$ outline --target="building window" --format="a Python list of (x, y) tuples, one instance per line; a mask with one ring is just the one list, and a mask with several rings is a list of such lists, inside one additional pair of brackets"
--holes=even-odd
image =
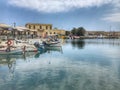
[(48, 32), (45, 33), (48, 34)]
[(40, 29), (42, 29), (42, 26), (40, 26)]
[(52, 32), (49, 33), (52, 34)]
[(31, 29), (31, 25), (29, 25), (29, 29)]
[(56, 34), (55, 31), (54, 34)]
[(18, 31), (18, 35), (20, 35), (20, 31)]
[(36, 32), (34, 30), (34, 35), (36, 35)]
[(24, 35), (26, 35), (26, 32), (24, 32)]
[(52, 26), (50, 26), (50, 29), (52, 29)]
[[(14, 31), (12, 31), (11, 34), (14, 34)], [(3, 33), (3, 32), (2, 31), (2, 33)]]
[(34, 24), (33, 29), (35, 29), (35, 25)]
[(22, 34), (22, 32), (18, 32), (20, 33), (21, 36)]
[(46, 26), (46, 31), (48, 28), (48, 26)]

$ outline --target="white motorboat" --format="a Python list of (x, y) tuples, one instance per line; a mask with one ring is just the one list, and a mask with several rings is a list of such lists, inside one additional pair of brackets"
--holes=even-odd
[[(20, 48), (25, 50), (25, 52), (36, 52), (37, 50), (37, 49), (33, 44), (29, 44), (29, 42), (21, 40), (14, 40), (14, 42), (13, 46), (18, 47), (22, 47)], [(25, 47), (25, 48), (24, 49), (24, 47)]]
[(24, 51), (20, 48), (13, 47), (9, 47), (9, 48), (5, 46), (0, 46), (0, 55), (11, 54), (23, 54)]
[[(21, 42), (14, 40), (10, 40), (6, 41), (1, 41), (0, 46), (0, 54), (12, 54), (17, 53), (18, 55), (18, 51), (20, 55), (22, 52), (36, 52), (37, 50), (37, 48), (33, 45), (29, 44), (25, 42)], [(9, 45), (9, 49), (7, 49), (8, 47)]]

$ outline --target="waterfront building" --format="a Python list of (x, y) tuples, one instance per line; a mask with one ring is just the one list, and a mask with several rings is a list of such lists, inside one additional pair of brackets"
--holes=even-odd
[(118, 31), (109, 31), (111, 32), (105, 31), (86, 31), (86, 34), (85, 35), (89, 37), (99, 37), (100, 36), (104, 37), (108, 37), (111, 38), (109, 37), (113, 38), (111, 37), (116, 38), (114, 37), (119, 38), (120, 36), (120, 32)]
[(0, 39), (4, 39), (11, 38), (11, 39), (16, 38), (24, 38), (31, 37), (35, 37), (37, 34), (36, 30), (25, 28), (27, 27), (19, 27), (21, 26), (13, 27), (12, 26), (5, 24), (0, 24)]
[(65, 35), (65, 30), (55, 29), (52, 28), (52, 24), (46, 24), (32, 23), (28, 23), (24, 26), (27, 28), (32, 29), (37, 31), (37, 35), (40, 36), (44, 37), (48, 36), (61, 35)]
[(105, 31), (86, 31), (86, 35), (89, 36), (101, 36), (99, 35), (105, 36), (106, 32), (105, 34)]
[(14, 28), (11, 26), (6, 24), (0, 23), (0, 39), (7, 39), (8, 36), (10, 36), (12, 32), (10, 31)]
[(0, 35), (5, 35), (10, 34), (11, 30), (12, 29), (14, 29), (12, 27), (6, 24), (0, 24)]
[(37, 31), (32, 29), (29, 29), (25, 27), (16, 26), (18, 27), (15, 27), (14, 33), (17, 37), (21, 37), (22, 39), (22, 37), (26, 38), (30, 38), (31, 37), (32, 38), (36, 36), (37, 35)]

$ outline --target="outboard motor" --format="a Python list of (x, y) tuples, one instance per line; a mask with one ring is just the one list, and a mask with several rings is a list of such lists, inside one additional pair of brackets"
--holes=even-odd
[(40, 45), (39, 42), (35, 42), (34, 45), (36, 48), (39, 48)]
[(42, 43), (45, 47), (47, 44), (44, 40)]
[(10, 52), (11, 50), (10, 51), (10, 47), (9, 45), (6, 49), (6, 52)]
[(35, 42), (34, 45), (38, 50), (39, 51), (43, 50), (44, 48), (38, 43), (40, 42)]

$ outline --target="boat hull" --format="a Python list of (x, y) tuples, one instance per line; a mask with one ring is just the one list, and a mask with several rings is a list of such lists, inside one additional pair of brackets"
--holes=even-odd
[(0, 50), (0, 55), (5, 55), (10, 54), (8, 55), (12, 54), (13, 56), (13, 54), (18, 55), (19, 54), (23, 54), (23, 51), (21, 50), (13, 50), (8, 52), (5, 50)]

